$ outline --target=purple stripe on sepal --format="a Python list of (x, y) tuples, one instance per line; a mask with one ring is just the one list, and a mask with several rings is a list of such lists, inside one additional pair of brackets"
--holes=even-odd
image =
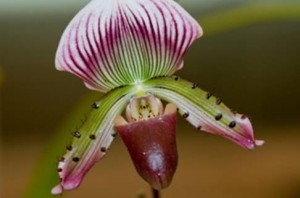
[(157, 76), (168, 75), (172, 74), (183, 66), (183, 56), (193, 41), (202, 35), (202, 29), (192, 17), (173, 0), (93, 0), (75, 16), (66, 29), (61, 39), (56, 56), (56, 68), (60, 70), (68, 71), (82, 78), (87, 86), (92, 89), (105, 92), (122, 85), (138, 82)]

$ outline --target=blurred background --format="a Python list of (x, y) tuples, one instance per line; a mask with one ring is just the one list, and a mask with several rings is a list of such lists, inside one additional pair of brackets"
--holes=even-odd
[[(253, 151), (247, 151), (222, 138), (198, 132), (179, 118), (178, 127), (179, 166), (171, 187), (162, 192), (163, 197), (250, 198), (300, 198), (300, 5), (299, 1), (289, 0), (179, 0), (180, 4), (185, 8), (197, 19), (204, 29), (204, 36), (195, 42), (185, 57), (185, 68), (178, 74), (184, 78), (198, 83), (203, 89), (211, 91), (223, 99), (228, 106), (242, 113), (247, 113), (251, 119), (254, 126), (256, 138), (267, 141), (264, 146)], [(1, 148), (0, 197), (7, 198), (32, 197), (50, 197), (50, 189), (58, 180), (56, 172), (56, 159), (63, 153), (64, 147), (70, 140), (70, 133), (78, 124), (92, 102), (101, 95), (86, 89), (80, 79), (70, 74), (56, 71), (54, 67), (54, 57), (58, 42), (64, 29), (73, 16), (86, 4), (89, 0), (53, 0), (49, 1), (31, 0), (0, 0), (0, 79), (1, 101), (0, 108)], [(141, 194), (149, 195), (148, 186), (136, 173), (124, 146), (118, 137), (113, 144), (108, 156), (91, 170), (78, 190), (65, 193), (62, 197), (137, 197)]]

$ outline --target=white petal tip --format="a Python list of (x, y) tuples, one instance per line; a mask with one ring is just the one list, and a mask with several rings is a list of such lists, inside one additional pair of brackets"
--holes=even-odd
[[(57, 57), (55, 60), (55, 68), (59, 71), (65, 71), (64, 67), (62, 67), (59, 60), (58, 59)], [(58, 57), (58, 54), (55, 56)]]
[(58, 65), (55, 65), (56, 70), (60, 71), (64, 71), (66, 70), (62, 67)]
[(264, 145), (265, 141), (263, 140), (255, 140), (255, 144), (256, 146), (260, 146)]
[(53, 195), (58, 195), (62, 194), (63, 189), (61, 185), (62, 184), (58, 184), (58, 185), (52, 188), (51, 193)]
[(199, 31), (197, 39), (198, 38), (199, 38), (203, 36), (204, 34), (202, 27), (199, 25)]

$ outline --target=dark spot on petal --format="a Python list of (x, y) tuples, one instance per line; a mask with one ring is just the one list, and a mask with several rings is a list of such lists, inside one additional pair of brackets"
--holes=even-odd
[(69, 145), (65, 148), (70, 151), (72, 150), (72, 146), (70, 145)]
[(72, 135), (77, 138), (80, 138), (81, 136), (80, 132), (76, 131), (72, 132)]
[(101, 152), (106, 152), (108, 150), (104, 147), (101, 147), (100, 151), (101, 149)]
[(99, 104), (95, 103), (93, 103), (92, 106), (92, 108), (97, 109), (99, 108)]
[(62, 168), (58, 168), (57, 171), (60, 172), (62, 171)]
[(86, 116), (85, 114), (83, 119), (81, 119), (81, 123), (83, 124), (87, 119), (87, 114)]
[(236, 126), (236, 122), (235, 121), (231, 121), (229, 124), (230, 129), (231, 128), (234, 128)]
[(207, 92), (206, 97), (206, 99), (209, 99), (212, 95), (212, 93), (211, 92)]
[(241, 119), (246, 119), (247, 117), (247, 115), (243, 114), (242, 116), (241, 114)]
[(199, 85), (197, 83), (192, 83), (192, 89), (194, 89)]
[(220, 113), (215, 116), (215, 120), (217, 120), (218, 121), (222, 119), (223, 115)]
[(177, 76), (175, 76), (174, 79), (176, 81), (180, 78)]
[(112, 133), (111, 135), (114, 139), (117, 135), (117, 133)]
[(197, 129), (198, 130), (200, 131), (202, 128), (202, 126), (198, 126)]
[(60, 162), (64, 162), (65, 160), (65, 158), (63, 157), (61, 157), (57, 160)]
[(217, 98), (216, 103), (218, 105), (220, 105), (222, 103), (222, 99), (221, 98)]
[(189, 113), (187, 112), (182, 115), (184, 117), (182, 118), (187, 118), (189, 115)]
[(79, 161), (79, 157), (74, 157), (71, 159), (75, 162), (78, 162)]
[(63, 180), (63, 178), (59, 178), (60, 180), (61, 183)]
[(97, 137), (93, 134), (92, 134), (88, 137), (93, 140)]

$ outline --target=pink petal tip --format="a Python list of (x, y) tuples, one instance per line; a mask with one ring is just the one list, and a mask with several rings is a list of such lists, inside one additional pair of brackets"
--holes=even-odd
[(58, 184), (58, 185), (52, 188), (51, 193), (53, 195), (58, 195), (62, 194), (63, 189), (61, 185), (62, 184)]

